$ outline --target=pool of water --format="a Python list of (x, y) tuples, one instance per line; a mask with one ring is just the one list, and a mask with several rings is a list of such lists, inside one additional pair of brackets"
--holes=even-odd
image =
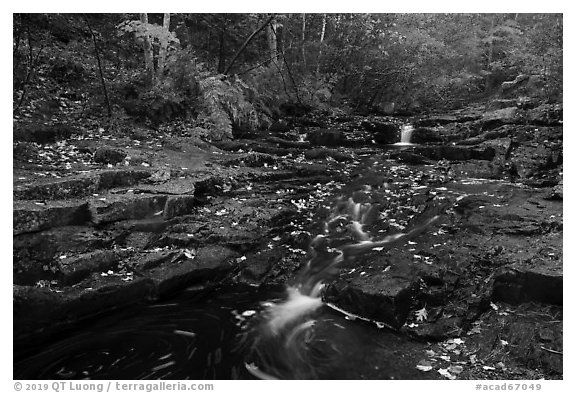
[(184, 292), (176, 298), (157, 304), (134, 307), (83, 325), (68, 336), (34, 351), (28, 349), (15, 352), (14, 379), (235, 379), (253, 377), (245, 369), (242, 354), (238, 347), (238, 335), (248, 319), (241, 314), (250, 315), (260, 307), (259, 302), (266, 298), (275, 298), (273, 293), (264, 294), (252, 289), (237, 288), (198, 298), (193, 292)]
[(324, 305), (308, 318), (314, 324), (303, 341), (306, 352), (293, 353), (265, 341), (267, 359), (258, 358), (250, 349), (258, 331), (254, 329), (262, 309), (286, 296), (284, 289), (262, 291), (248, 287), (226, 289), (201, 297), (191, 292), (184, 292), (177, 297), (157, 304), (135, 307), (86, 323), (67, 335), (41, 347), (15, 350), (14, 379), (34, 380), (85, 379), (151, 379), (176, 380), (199, 379), (257, 379), (255, 375), (247, 370), (252, 366), (279, 379), (350, 379), (371, 378), (410, 379), (423, 377), (413, 371), (412, 357), (421, 355), (425, 344), (412, 341), (394, 332), (340, 313)]

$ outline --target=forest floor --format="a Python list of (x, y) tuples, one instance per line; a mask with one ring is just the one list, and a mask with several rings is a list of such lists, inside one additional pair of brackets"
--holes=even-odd
[[(453, 143), (426, 142), (400, 148), (367, 143), (338, 143), (381, 123), (399, 119), (348, 117), (324, 120), (324, 128), (294, 118), (283, 132), (209, 144), (184, 133), (177, 135), (141, 129), (128, 136), (101, 129), (72, 134), (53, 128), (39, 131), (38, 140), (14, 141), (14, 329), (16, 347), (25, 350), (74, 322), (142, 301), (166, 298), (188, 287), (207, 288), (216, 285), (271, 286), (293, 282), (307, 258), (310, 241), (321, 229), (338, 199), (378, 206), (379, 217), (364, 229), (378, 238), (412, 228), (433, 207), (441, 210), (441, 219), (417, 237), (390, 250), (372, 250), (359, 259), (346, 261), (326, 289), (325, 300), (353, 314), (386, 324), (398, 337), (398, 343), (379, 342), (377, 326), (367, 346), (375, 349), (355, 363), (359, 366), (347, 375), (351, 378), (382, 379), (561, 379), (563, 362), (562, 269), (563, 242), (562, 163), (562, 124), (499, 123)], [(475, 110), (427, 118), (420, 126), (446, 139), (485, 120)], [(322, 148), (303, 139), (326, 128), (333, 130)], [(344, 230), (339, 241), (351, 240)]]

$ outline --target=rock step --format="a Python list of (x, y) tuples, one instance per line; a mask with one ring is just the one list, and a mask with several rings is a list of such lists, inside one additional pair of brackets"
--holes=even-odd
[(108, 194), (98, 197), (92, 197), (86, 201), (82, 200), (48, 201), (44, 202), (22, 201), (15, 201), (13, 208), (13, 235), (35, 232), (57, 227), (85, 224), (89, 223), (100, 224), (126, 220), (136, 220), (156, 216), (161, 216), (166, 220), (192, 212), (195, 199), (194, 195), (133, 194), (135, 193), (130, 193), (121, 195)]
[[(207, 246), (198, 249), (192, 257), (180, 251), (161, 252), (153, 254), (133, 256), (129, 258), (134, 269), (132, 274), (108, 274), (104, 276), (94, 272), (76, 285), (57, 288), (15, 285), (13, 291), (14, 339), (20, 339), (33, 334), (44, 332), (57, 331), (67, 324), (105, 312), (132, 304), (147, 302), (169, 295), (195, 284), (207, 284), (220, 280), (236, 266), (239, 254), (223, 246)], [(69, 261), (65, 264), (69, 276), (74, 281), (83, 270), (104, 267), (106, 261), (111, 261), (123, 254), (100, 253), (98, 257), (102, 265), (90, 262), (88, 255), (76, 259), (76, 266)]]
[(557, 269), (546, 268), (546, 269), (536, 266), (527, 266), (515, 265), (507, 266), (499, 270), (495, 275), (493, 285), (492, 297), (494, 301), (503, 301), (510, 304), (517, 304), (534, 301), (539, 302), (559, 305), (563, 305), (563, 277), (561, 261), (558, 261)]
[(412, 305), (412, 301), (419, 291), (419, 282), (417, 278), (398, 276), (393, 276), (387, 272), (382, 272), (368, 275), (359, 275), (352, 278), (341, 278), (329, 285), (324, 294), (325, 300), (332, 303), (350, 313), (378, 322), (382, 322), (389, 326), (398, 329), (403, 325), (407, 318)]
[(27, 200), (53, 200), (86, 197), (116, 187), (130, 186), (152, 176), (153, 172), (149, 170), (139, 169), (116, 169), (114, 170), (106, 170), (83, 174), (76, 175), (60, 179), (53, 179), (46, 181), (37, 182), (30, 184), (22, 184), (14, 186), (14, 199)]
[(16, 235), (29, 232), (35, 232), (54, 227), (82, 224), (89, 221), (91, 216), (88, 202), (76, 200), (66, 201), (48, 201), (44, 203), (29, 201), (15, 201), (13, 205), (13, 233)]

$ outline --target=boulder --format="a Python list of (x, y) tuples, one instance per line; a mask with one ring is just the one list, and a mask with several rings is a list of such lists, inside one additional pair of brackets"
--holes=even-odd
[(361, 124), (364, 129), (372, 134), (373, 138), (377, 143), (382, 144), (392, 144), (400, 140), (399, 127), (395, 124), (391, 122), (386, 122), (372, 119), (363, 120)]
[(119, 149), (114, 148), (107, 146), (102, 146), (95, 150), (93, 158), (96, 163), (108, 165), (107, 164), (115, 165), (123, 161), (127, 155), (127, 153)]
[(330, 302), (348, 312), (374, 321), (381, 322), (398, 329), (403, 325), (406, 320), (412, 305), (412, 300), (419, 290), (419, 284), (417, 279), (399, 276), (395, 277), (386, 272), (382, 272), (350, 278), (340, 278), (328, 286), (324, 294), (325, 301)]

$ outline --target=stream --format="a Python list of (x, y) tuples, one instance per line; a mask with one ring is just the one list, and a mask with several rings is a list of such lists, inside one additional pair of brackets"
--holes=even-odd
[[(363, 173), (340, 197), (333, 201), (331, 213), (322, 219), (321, 233), (312, 240), (308, 263), (295, 283), (286, 288), (257, 288), (249, 285), (221, 288), (203, 294), (193, 290), (185, 291), (173, 298), (155, 304), (134, 306), (79, 324), (70, 334), (63, 334), (41, 349), (21, 346), (15, 349), (14, 379), (178, 379), (348, 379), (369, 378), (414, 379), (413, 352), (417, 357), (426, 349), (427, 343), (412, 340), (382, 324), (356, 317), (322, 301), (322, 286), (336, 276), (338, 265), (373, 249), (396, 246), (428, 229), (440, 216), (417, 217), (416, 224), (411, 226), (414, 215), (404, 216), (410, 223), (406, 229), (391, 228), (381, 214), (405, 211), (407, 202), (419, 194), (420, 186), (414, 183), (411, 169), (391, 165), (384, 160), (366, 156), (356, 172)], [(462, 179), (451, 184), (432, 187), (433, 192), (452, 196), (495, 191), (506, 185), (496, 182)], [(370, 186), (365, 181), (366, 176), (379, 172), (394, 175), (394, 182)], [(413, 128), (404, 127), (401, 145), (411, 145), (409, 138)], [(384, 204), (369, 202), (387, 200)]]

